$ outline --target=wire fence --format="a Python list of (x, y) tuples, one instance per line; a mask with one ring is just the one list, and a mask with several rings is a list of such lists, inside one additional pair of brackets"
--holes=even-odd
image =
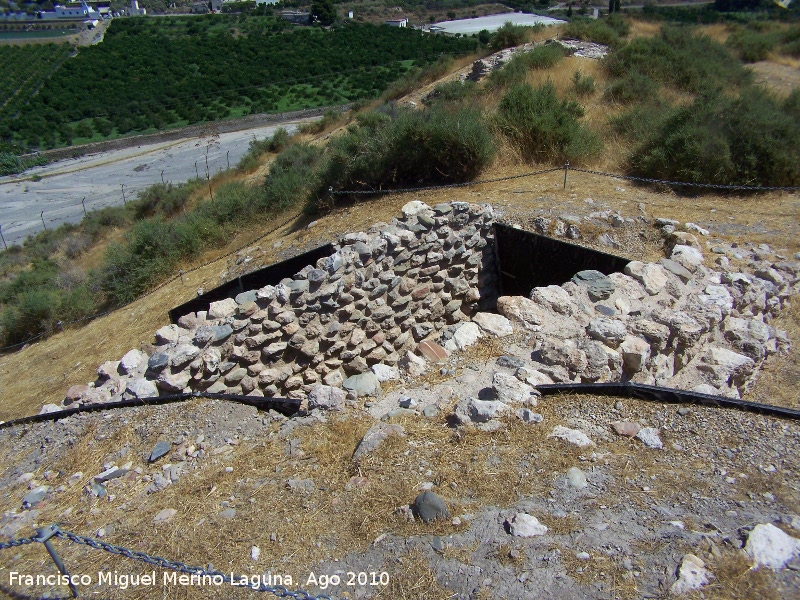
[(270, 230), (242, 245), (218, 257), (186, 270), (180, 269), (176, 274), (140, 296), (128, 302), (88, 316), (68, 321), (59, 321), (56, 326), (18, 343), (0, 347), (0, 354), (15, 350), (35, 341), (46, 337), (54, 333), (63, 331), (65, 327), (88, 322), (107, 315), (117, 310), (121, 309), (147, 297), (184, 276), (207, 267), (242, 251), (287, 225), (303, 213), (299, 212), (294, 214)]
[[(754, 192), (781, 191), (793, 192), (800, 191), (800, 186), (751, 186), (685, 182), (648, 178), (572, 167), (567, 161), (563, 166), (544, 169), (515, 175), (457, 183), (405, 188), (354, 190), (328, 190), (331, 197), (340, 196), (358, 196), (400, 194), (471, 187), (538, 176), (563, 170), (564, 174), (563, 188), (566, 189), (569, 171), (610, 178), (671, 187), (696, 187), (696, 188)], [(141, 296), (127, 303), (96, 314), (70, 321), (60, 322), (54, 327), (21, 342), (0, 348), (0, 354), (20, 348), (27, 344), (45, 337), (55, 332), (62, 331), (64, 327), (87, 322), (106, 315), (113, 311), (127, 306), (148, 296), (185, 275), (206, 267), (241, 251), (283, 227), (302, 213), (298, 212), (278, 226), (249, 242), (219, 257), (187, 270), (181, 270), (175, 275)]]
[(313, 595), (301, 589), (291, 590), (282, 585), (270, 585), (260, 577), (245, 576), (237, 577), (232, 574), (226, 574), (214, 569), (188, 565), (180, 561), (171, 560), (111, 544), (98, 539), (80, 535), (61, 530), (57, 524), (38, 530), (35, 536), (13, 539), (6, 542), (0, 542), (0, 550), (4, 550), (41, 542), (45, 547), (69, 588), (74, 598), (78, 598), (79, 594), (75, 581), (82, 582), (82, 577), (70, 577), (66, 566), (57, 552), (51, 541), (54, 537), (62, 540), (144, 563), (153, 566), (192, 576), (198, 582), (218, 586), (225, 584), (258, 592), (265, 592), (281, 598), (292, 598), (298, 600), (334, 600), (330, 595)]
[(649, 178), (584, 169), (572, 166), (567, 161), (563, 166), (510, 176), (466, 182), (408, 188), (378, 189), (346, 190), (335, 190), (329, 187), (329, 194), (334, 195), (375, 195), (398, 194), (434, 190), (475, 186), (529, 177), (564, 170), (564, 183), (562, 187), (566, 188), (568, 172), (572, 171), (605, 177), (671, 187), (694, 187), (699, 188), (756, 192), (767, 191), (800, 191), (800, 186), (765, 186), (731, 185), (677, 181)]

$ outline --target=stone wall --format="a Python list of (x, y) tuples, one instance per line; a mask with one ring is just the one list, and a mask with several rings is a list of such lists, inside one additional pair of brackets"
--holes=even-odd
[(482, 310), (493, 309), (497, 298), (491, 207), (457, 202), (431, 207), (414, 200), (403, 207), (403, 219), (377, 224), (367, 232), (347, 235), (335, 245), (336, 253), (300, 270), (290, 279), (211, 304), (209, 310), (185, 315), (176, 323), (157, 330), (151, 353), (131, 349), (120, 361), (107, 362), (98, 369), (99, 379), (91, 385), (70, 387), (65, 403), (108, 402), (130, 397), (145, 397), (196, 390), (305, 399), (314, 383), (340, 387), (346, 377), (367, 372), (373, 365), (382, 364), (389, 368), (415, 358), (407, 355), (423, 341), (451, 337), (455, 326)]
[[(629, 262), (624, 273), (579, 272), (567, 283), (534, 288), (529, 297), (497, 296), (498, 273), (493, 247), (493, 209), (457, 202), (430, 207), (415, 200), (402, 207), (403, 219), (377, 224), (365, 233), (348, 234), (337, 243), (334, 254), (302, 269), (290, 279), (211, 304), (209, 310), (185, 315), (175, 324), (158, 329), (150, 351), (131, 350), (119, 361), (107, 362), (98, 369), (98, 381), (69, 389), (64, 404), (100, 402), (197, 390), (308, 400), (308, 407), (340, 405), (345, 399), (344, 389), (360, 396), (378, 393), (380, 381), (399, 377), (399, 366), (413, 376), (446, 359), (449, 352), (466, 348), (483, 336), (507, 336), (515, 332), (524, 358), (519, 360), (515, 386), (522, 386), (521, 398), (538, 385), (556, 382), (629, 381), (736, 397), (748, 392), (766, 357), (791, 348), (786, 333), (775, 328), (774, 319), (800, 291), (800, 255), (792, 262), (763, 246), (701, 242), (692, 232), (676, 230), (678, 222), (655, 219), (670, 247), (670, 257), (653, 263)], [(709, 233), (695, 228), (701, 238)]]

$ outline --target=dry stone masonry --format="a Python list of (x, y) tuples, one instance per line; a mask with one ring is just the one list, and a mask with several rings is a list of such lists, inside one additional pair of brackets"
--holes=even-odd
[(773, 326), (773, 319), (800, 290), (800, 264), (775, 255), (766, 247), (701, 244), (697, 238), (708, 232), (665, 219), (654, 220), (668, 242), (669, 257), (652, 263), (630, 262), (622, 273), (579, 272), (565, 284), (535, 287), (528, 297), (498, 297), (498, 272), (493, 249), (493, 208), (458, 202), (430, 206), (415, 200), (402, 207), (403, 218), (377, 224), (365, 233), (348, 234), (334, 246), (336, 252), (275, 285), (210, 304), (209, 310), (191, 313), (158, 330), (149, 352), (134, 350), (99, 367), (97, 381), (68, 389), (64, 405), (142, 398), (194, 390), (307, 400), (306, 408), (338, 409), (349, 397), (379, 395), (381, 383), (402, 375), (417, 376), (485, 336), (506, 336), (516, 333), (528, 339), (532, 359), (516, 370), (516, 375), (495, 374), (493, 400), (464, 399), (455, 412), (459, 421), (492, 428), (495, 417), (510, 411), (530, 423), (542, 420), (534, 411), (537, 385), (559, 382), (631, 381), (738, 398), (749, 389), (766, 357), (789, 349), (788, 336)]
[(70, 387), (65, 403), (107, 402), (132, 397), (142, 398), (195, 390), (262, 396), (283, 396), (306, 399), (314, 406), (334, 407), (344, 399), (341, 387), (360, 395), (375, 394), (381, 379), (398, 378), (397, 364), (413, 371), (423, 368), (426, 360), (446, 359), (448, 352), (433, 340), (453, 337), (456, 325), (495, 305), (497, 277), (492, 242), (492, 207), (456, 202), (431, 207), (417, 200), (403, 206), (403, 219), (377, 224), (366, 233), (346, 234), (330, 256), (300, 270), (293, 278), (211, 304), (209, 310), (185, 315), (176, 323), (157, 330), (151, 355), (133, 349), (119, 361), (107, 362), (98, 369), (99, 379), (91, 385)]

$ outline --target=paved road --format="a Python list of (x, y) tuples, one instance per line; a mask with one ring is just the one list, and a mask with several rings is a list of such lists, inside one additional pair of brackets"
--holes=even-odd
[[(205, 179), (205, 157), (206, 143), (201, 138), (188, 139), (145, 145), (60, 161), (26, 171), (23, 178), (0, 178), (0, 230), (7, 244), (21, 243), (26, 237), (43, 229), (42, 216), (48, 229), (65, 222), (79, 222), (83, 217), (82, 200), (85, 196), (86, 211), (123, 203), (123, 189), (125, 199), (134, 199), (137, 192), (162, 181), (176, 183), (184, 182), (199, 175)], [(219, 135), (219, 145), (209, 149), (209, 167), (212, 175), (227, 168), (228, 160), (233, 168), (247, 151), (249, 143), (254, 137), (261, 139), (273, 134), (279, 125), (271, 125)], [(291, 132), (295, 129), (297, 122), (280, 124)], [(31, 176), (41, 177), (40, 181), (31, 181)]]

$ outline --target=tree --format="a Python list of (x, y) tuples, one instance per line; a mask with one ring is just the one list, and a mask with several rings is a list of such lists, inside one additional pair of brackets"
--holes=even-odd
[(312, 22), (317, 22), (324, 26), (332, 24), (336, 19), (336, 11), (332, 0), (312, 0), (311, 18)]

